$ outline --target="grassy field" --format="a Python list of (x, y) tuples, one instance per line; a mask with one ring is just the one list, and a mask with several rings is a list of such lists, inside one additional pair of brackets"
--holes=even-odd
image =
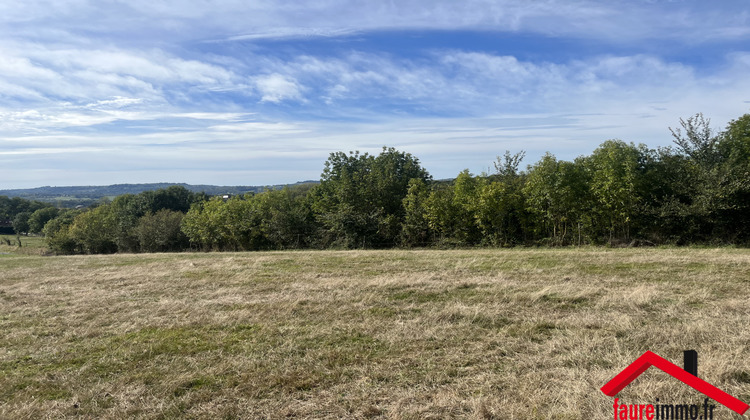
[(44, 238), (40, 236), (26, 236), (22, 235), (18, 236), (14, 235), (0, 235), (0, 257), (7, 255), (45, 255), (49, 254)]
[[(682, 350), (697, 349), (700, 377), (744, 401), (750, 403), (750, 251), (738, 249), (612, 249), (588, 248), (436, 251), (347, 251), (48, 257), (28, 255), (0, 255), (0, 418), (392, 418), (613, 419), (613, 400), (598, 389), (648, 349), (682, 366)], [(658, 370), (650, 369), (617, 396), (625, 403), (703, 403), (702, 395)], [(720, 405), (713, 418), (742, 418)]]

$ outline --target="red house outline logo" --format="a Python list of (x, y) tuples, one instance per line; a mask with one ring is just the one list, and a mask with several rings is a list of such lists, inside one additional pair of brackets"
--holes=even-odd
[(627, 367), (601, 388), (601, 391), (608, 396), (613, 397), (650, 367), (653, 366), (659, 369), (689, 386), (702, 393), (713, 400), (723, 405), (737, 413), (743, 415), (750, 407), (749, 405), (694, 375), (656, 354), (650, 351), (647, 351)]

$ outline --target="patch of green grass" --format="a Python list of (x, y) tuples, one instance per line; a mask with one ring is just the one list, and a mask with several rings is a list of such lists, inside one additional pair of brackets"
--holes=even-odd
[(118, 348), (125, 352), (125, 357), (134, 360), (139, 360), (156, 357), (160, 355), (179, 356), (193, 355), (218, 348), (218, 340), (210, 335), (209, 331), (200, 328), (179, 327), (175, 328), (146, 328), (120, 336), (115, 336), (106, 344), (106, 348)]
[(525, 338), (535, 343), (543, 342), (552, 338), (555, 330), (561, 329), (554, 323), (546, 321), (536, 321), (534, 322), (523, 322), (510, 325), (506, 330), (508, 336), (518, 338)]
[(393, 301), (420, 304), (445, 302), (453, 300), (459, 300), (468, 299), (479, 294), (478, 286), (464, 283), (444, 290), (430, 291), (419, 288), (399, 287), (391, 288), (395, 291), (389, 296)]
[(501, 316), (497, 317), (487, 316), (479, 314), (470, 318), (470, 323), (484, 329), (495, 330), (500, 330), (513, 323), (513, 321), (507, 317)]
[(221, 383), (217, 382), (215, 378), (211, 377), (199, 376), (198, 377), (190, 379), (177, 385), (173, 393), (174, 397), (180, 397), (189, 393), (204, 389), (208, 389), (214, 391), (221, 389)]
[(7, 254), (16, 255), (41, 255), (47, 253), (47, 247), (44, 238), (40, 236), (30, 236), (22, 235), (18, 236), (14, 235), (0, 235), (0, 256), (7, 256)]
[(558, 293), (548, 293), (541, 296), (539, 300), (543, 304), (551, 304), (558, 309), (578, 309), (589, 304), (591, 300), (589, 297), (583, 296), (564, 296)]

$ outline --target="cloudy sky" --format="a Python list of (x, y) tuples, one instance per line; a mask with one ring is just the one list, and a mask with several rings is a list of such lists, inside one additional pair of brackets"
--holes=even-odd
[(563, 160), (589, 154), (604, 140), (616, 138), (653, 147), (671, 144), (668, 128), (678, 126), (680, 120), (702, 111), (716, 129), (750, 111), (750, 10), (747, 1), (429, 0), (126, 0), (27, 0), (0, 2), (0, 189), (58, 185), (103, 185), (116, 183), (173, 182), (230, 185), (264, 185), (318, 179), (329, 152), (357, 150), (376, 154), (384, 145), (415, 154), (435, 178), (453, 177), (465, 167), (475, 173), (489, 170), (497, 154), (526, 150), (528, 165), (548, 150)]

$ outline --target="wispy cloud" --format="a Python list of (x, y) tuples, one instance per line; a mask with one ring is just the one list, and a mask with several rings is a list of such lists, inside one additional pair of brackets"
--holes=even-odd
[(596, 37), (623, 41), (653, 38), (688, 39), (692, 42), (703, 42), (719, 39), (747, 39), (748, 18), (747, 4), (743, 0), (723, 1), (720, 5), (692, 0), (678, 2), (641, 0), (630, 1), (556, 0), (533, 2), (522, 0), (409, 0), (394, 2), (376, 2), (363, 0), (263, 1), (236, 1), (206, 2), (197, 0), (159, 1), (133, 0), (126, 2), (28, 0), (23, 2), (7, 2), (0, 6), (0, 20), (10, 30), (25, 29), (31, 24), (72, 33), (80, 32), (121, 39), (128, 33), (130, 42), (144, 42), (154, 35), (170, 40), (221, 39), (245, 40), (294, 36), (334, 36), (353, 31), (389, 30), (398, 28), (451, 30), (468, 29), (532, 32), (558, 36)]
[(294, 78), (275, 73), (275, 74), (266, 75), (255, 78), (255, 85), (262, 95), (261, 102), (269, 102), (278, 103), (284, 100), (302, 100), (302, 95), (301, 88)]
[(294, 27), (288, 27), (286, 28), (274, 28), (265, 32), (257, 32), (230, 36), (224, 39), (214, 40), (210, 42), (258, 41), (259, 40), (292, 40), (318, 38), (332, 38), (346, 36), (351, 36), (359, 33), (359, 31), (354, 29), (340, 28), (316, 28)]
[(750, 19), (744, 1), (725, 2), (719, 7), (701, 2), (551, 0), (537, 3), (519, 0), (413, 0), (389, 2), (331, 0), (295, 1), (132, 1), (120, 2), (30, 0), (0, 3), (0, 178), (10, 187), (49, 184), (45, 179), (68, 179), (67, 184), (161, 180), (232, 183), (274, 183), (316, 178), (329, 151), (359, 149), (376, 153), (382, 145), (400, 146), (418, 155), (437, 177), (451, 176), (466, 167), (479, 172), (506, 149), (527, 149), (531, 161), (548, 149), (564, 159), (588, 152), (610, 136), (655, 145), (670, 143), (667, 127), (696, 112), (705, 112), (719, 126), (747, 111), (750, 64)]

